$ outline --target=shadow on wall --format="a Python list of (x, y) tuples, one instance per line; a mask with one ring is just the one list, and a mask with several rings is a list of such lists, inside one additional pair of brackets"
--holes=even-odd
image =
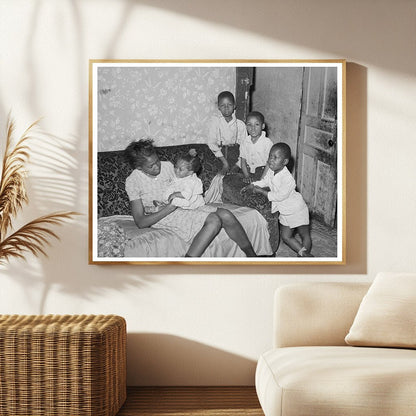
[(367, 173), (368, 169), (367, 164), (367, 71), (366, 67), (353, 63), (347, 63), (346, 78), (347, 87), (346, 93), (346, 209), (347, 265), (348, 273), (367, 274), (367, 200)]
[[(79, 103), (79, 109), (78, 118), (74, 124), (74, 129), (76, 136), (71, 138), (53, 137), (57, 150), (65, 149), (69, 158), (73, 161), (65, 173), (67, 178), (73, 182), (78, 180), (78, 183), (74, 183), (76, 190), (71, 196), (72, 207), (82, 205), (84, 192), (87, 187), (87, 180), (88, 176), (87, 165), (87, 154), (83, 151), (86, 147), (88, 132), (88, 103), (86, 100)], [(38, 33), (44, 30), (40, 26), (42, 12), (48, 8), (37, 0), (34, 4), (30, 25), (30, 33), (32, 35), (27, 37), (26, 48), (26, 65), (28, 69), (27, 73), (29, 78), (27, 95), (32, 113), (35, 119), (43, 115), (43, 108), (40, 102), (40, 98), (43, 92), (39, 90), (39, 80), (41, 72), (45, 70), (42, 63), (39, 65), (39, 57), (36, 53), (36, 40)], [(88, 83), (87, 70), (85, 66), (84, 55), (85, 43), (84, 39), (85, 35), (82, 25), (82, 14), (77, 2), (71, 1), (65, 5), (66, 16), (76, 28), (77, 53), (74, 57), (74, 67), (72, 72), (73, 76), (72, 81), (81, 98), (88, 89)], [(83, 175), (76, 174), (80, 170), (85, 171)], [(59, 164), (62, 168), (62, 157)], [(86, 178), (81, 182), (78, 178)], [(59, 167), (55, 162), (54, 167)]]
[[(367, 268), (367, 68), (358, 64), (350, 62), (346, 66), (346, 117), (346, 147), (345, 163), (346, 171), (346, 185), (344, 189), (346, 193), (345, 215), (346, 219), (345, 231), (347, 264), (342, 266), (338, 265), (311, 266), (307, 265), (275, 265), (271, 266), (261, 265), (261, 274), (278, 274), (295, 275), (302, 274), (315, 275), (329, 274), (333, 275), (356, 274), (367, 274)], [(207, 266), (198, 271), (198, 275), (211, 274), (217, 274), (254, 275), (259, 273), (258, 266), (247, 265), (243, 266), (232, 265), (224, 266)], [(170, 266), (157, 266), (157, 273), (166, 274), (195, 275), (195, 268), (183, 266), (178, 266), (174, 269)]]
[[(346, 184), (346, 228), (347, 262), (346, 266), (306, 266), (296, 265), (262, 266), (261, 274), (334, 274), (365, 274), (367, 270), (367, 68), (354, 63), (347, 63), (346, 119), (347, 143), (346, 160), (347, 179)], [(76, 220), (76, 224), (66, 224), (56, 230), (61, 237), (61, 242), (53, 242), (48, 252), (49, 257), (55, 261), (41, 260), (43, 271), (38, 279), (35, 272), (28, 270), (23, 273), (20, 263), (9, 266), (9, 272), (22, 279), (22, 284), (29, 298), (32, 285), (43, 284), (43, 291), (38, 313), (44, 313), (48, 294), (52, 286), (66, 293), (73, 293), (85, 298), (100, 293), (107, 288), (121, 290), (125, 287), (139, 287), (155, 280), (154, 274), (185, 275), (195, 275), (195, 268), (187, 266), (148, 266), (140, 271), (140, 279), (134, 265), (129, 267), (112, 265), (87, 267), (100, 268), (99, 274), (95, 271), (89, 275), (84, 272), (88, 259), (88, 236), (87, 215)], [(76, 169), (79, 162), (69, 141), (49, 136), (49, 141), (39, 145), (33, 155), (32, 160), (37, 169), (45, 169), (45, 175), (36, 178), (32, 185), (35, 191), (33, 201), (39, 214), (54, 205), (61, 209), (66, 209), (74, 206), (72, 201), (81, 193), (85, 193), (74, 180), (72, 173)], [(258, 273), (257, 266), (234, 266), (210, 266), (198, 268), (198, 275), (222, 274), (251, 275)], [(80, 246), (84, 256), (71, 257), (71, 253), (79, 251)], [(68, 248), (65, 255), (63, 245)]]
[[(125, 266), (94, 266), (100, 269), (90, 274), (85, 272), (87, 258), (75, 259), (71, 257), (62, 258), (62, 249), (52, 247), (46, 250), (50, 259), (41, 259), (39, 263), (41, 264), (40, 269), (30, 266), (34, 257), (27, 255), (27, 261), (14, 261), (0, 271), (1, 278), (9, 278), (20, 285), (19, 301), (8, 307), (7, 314), (66, 314), (81, 313), (86, 314), (91, 313), (114, 314), (123, 315), (122, 305), (108, 301), (106, 308), (101, 306), (98, 313), (92, 301), (98, 297), (103, 296), (110, 290), (121, 292), (127, 289), (143, 289), (154, 285), (156, 279), (146, 273), (135, 273), (127, 274)], [(74, 313), (74, 305), (69, 302), (58, 304), (49, 296), (57, 291), (72, 297), (78, 305), (78, 311)], [(64, 233), (58, 229), (58, 234), (62, 236), (62, 240), (70, 240), (71, 236), (77, 233), (72, 229)], [(61, 272), (57, 272), (57, 267), (61, 267)], [(86, 306), (82, 305), (85, 300)], [(57, 246), (62, 243), (58, 242)]]
[[(151, 279), (143, 272), (140, 277), (123, 273), (125, 267), (116, 265), (101, 269), (99, 273), (84, 273), (88, 262), (88, 215), (80, 215), (74, 219), (63, 222), (60, 226), (50, 227), (59, 236), (59, 240), (49, 238), (50, 245), (45, 247), (48, 258), (41, 256), (37, 259), (27, 251), (24, 256), (25, 260), (12, 259), (9, 263), (0, 269), (0, 274), (4, 272), (21, 286), (23, 297), (9, 313), (22, 313), (35, 310), (40, 314), (49, 313), (73, 313), (72, 310), (59, 309), (59, 305), (52, 310), (48, 306), (48, 296), (52, 288), (85, 300), (90, 299), (108, 289), (121, 290), (132, 287), (143, 287)], [(30, 202), (18, 214), (18, 219), (27, 221), (52, 212), (76, 209), (76, 201), (80, 194), (86, 194), (85, 190), (80, 190), (74, 173), (78, 168), (77, 150), (72, 139), (58, 137), (35, 128), (32, 137), (28, 142), (31, 151), (28, 169), (27, 188)], [(110, 305), (107, 313), (118, 313), (115, 305)], [(39, 291), (33, 292), (33, 287), (39, 287)], [(40, 293), (35, 299), (33, 293)], [(85, 255), (79, 256), (79, 251)]]
[[(59, 137), (45, 132), (35, 135), (41, 140), (30, 141), (31, 155), (27, 184), (30, 200), (29, 205), (23, 210), (22, 217), (30, 219), (54, 211), (68, 210), (79, 211), (79, 207), (85, 206), (85, 196), (88, 185), (88, 159), (86, 150), (88, 141), (88, 101), (79, 102), (79, 114), (73, 126), (76, 136)], [(27, 262), (14, 260), (3, 269), (13, 280), (19, 280), (26, 298), (21, 300), (23, 304), (28, 304), (28, 310), (39, 309), (39, 313), (44, 313), (47, 296), (51, 287), (55, 285), (82, 297), (97, 292), (100, 286), (85, 278), (80, 282), (82, 273), (77, 274), (75, 270), (82, 270), (87, 262), (87, 216), (81, 216), (52, 229), (59, 235), (61, 242), (51, 238), (51, 246), (46, 248), (49, 259), (42, 258), (36, 259), (28, 253), (25, 257)], [(32, 10), (29, 25), (29, 35), (25, 40), (25, 74), (28, 80), (25, 98), (33, 118), (30, 123), (43, 115), (48, 122), (48, 114), (44, 114), (44, 108), (40, 99), (43, 92), (39, 87), (42, 83), (42, 74), (45, 70), (45, 63), (38, 58), (36, 43), (39, 35), (44, 29), (41, 25), (42, 12), (46, 11), (48, 5), (38, 1), (31, 3)], [(71, 82), (82, 98), (88, 86), (88, 74), (85, 66), (84, 53), (84, 34), (82, 28), (82, 18), (77, 2), (70, 1), (65, 4), (67, 15), (77, 30), (77, 53), (74, 60)], [(42, 285), (43, 289), (40, 301), (33, 298), (33, 286)], [(0, 102), (0, 119), (5, 120), (9, 104)], [(75, 252), (73, 247), (85, 246), (85, 258), (71, 255)], [(59, 79), (59, 70), (53, 73)], [(79, 284), (83, 283), (85, 291)]]
[[(402, 53), (397, 46), (401, 44), (400, 34), (395, 29), (395, 19), (390, 19), (392, 30), (383, 32), (385, 38), (380, 42), (379, 20), (386, 22), (385, 14), (394, 14), (388, 1), (383, 1), (375, 11), (372, 2), (366, 1), (355, 7), (345, 2), (327, 0), (288, 2), (280, 0), (273, 2), (261, 0), (254, 6), (250, 3), (242, 3), (237, 0), (232, 0), (226, 3), (219, 0), (212, 2), (197, 1), (190, 3), (179, 0), (175, 0), (167, 3), (161, 0), (125, 0), (122, 16), (123, 24), (134, 10), (135, 6), (144, 5), (174, 12), (179, 15), (184, 15), (233, 27), (274, 39), (323, 51), (324, 54), (347, 55), (354, 50), (354, 58), (374, 65), (407, 73), (412, 68), (410, 56)], [(278, 266), (278, 273), (285, 274), (367, 274), (367, 93), (367, 69), (363, 66), (353, 63), (347, 63), (347, 88), (346, 129), (347, 133), (346, 172), (346, 252), (347, 264), (343, 266)], [(121, 39), (124, 29), (120, 24), (109, 49), (108, 59), (113, 58), (116, 47), (115, 39)], [(253, 267), (230, 266), (233, 273), (241, 275), (253, 273)], [(225, 273), (226, 265), (219, 268), (209, 267), (201, 269), (198, 274)], [(261, 274), (276, 274), (276, 266), (262, 266)], [(189, 274), (190, 269), (181, 267), (175, 268), (175, 273), (170, 266), (167, 273)], [(293, 20), (297, 27), (309, 28), (314, 21), (313, 30), (309, 36), (305, 35), (306, 30), (294, 30)], [(296, 56), (273, 56), (280, 59), (303, 58)], [(275, 23), (258, 25), (258, 21), (269, 22), (272, 15)], [(328, 36), (328, 33), (345, 33), (349, 36)], [(409, 3), (408, 19), (413, 15), (413, 9)], [(157, 266), (159, 271), (165, 267)], [(315, 24), (322, 21), (326, 24)]]
[[(255, 361), (231, 353), (180, 337), (166, 334), (142, 333), (138, 334), (129, 333), (127, 337), (127, 356), (129, 363), (127, 370), (127, 384), (131, 386), (138, 385), (148, 386), (173, 385), (254, 385)], [(129, 360), (129, 356), (133, 356), (135, 360)]]
[[(400, 2), (400, 8), (392, 8), (389, 0), (378, 1), (376, 8), (373, 1), (347, 2), (340, 0), (300, 0), (296, 1), (276, 0), (259, 0), (254, 3), (235, 0), (224, 1), (216, 0), (208, 2), (200, 0), (189, 2), (182, 0), (174, 0), (167, 2), (163, 0), (129, 0), (125, 2), (125, 9), (130, 11), (132, 3), (161, 9), (226, 26), (261, 35), (276, 40), (321, 51), (325, 54), (332, 54), (340, 58), (351, 55), (352, 50), (355, 59), (384, 68), (413, 74), (413, 56), (402, 52), (402, 33), (396, 29), (398, 22), (412, 28), (414, 17), (414, 1)], [(304, 59), (304, 56), (273, 56), (273, 58), (287, 59), (296, 58)], [(235, 59), (243, 57), (229, 56)], [(408, 7), (408, 14), (403, 10)], [(402, 20), (408, 18), (408, 23)], [(255, 56), (260, 59), (265, 56)], [(383, 24), (383, 31), (379, 29)], [(316, 59), (322, 58), (316, 55)]]
[[(382, 2), (376, 11), (367, 1), (360, 4), (361, 15), (357, 15), (348, 3), (325, 0), (290, 2), (261, 0), (256, 6), (232, 0), (226, 3), (214, 0), (214, 4), (200, 1), (191, 3), (175, 0), (167, 3), (160, 0), (124, 0), (122, 17), (102, 57), (114, 58), (119, 41), (123, 36), (129, 17), (136, 6), (144, 5), (223, 24), (295, 44), (308, 46), (327, 53), (349, 53), (352, 49), (355, 58), (381, 66), (407, 72), (411, 67), (406, 60), (411, 58), (392, 47), (398, 42), (397, 31), (385, 29), (386, 39), (380, 41), (377, 14), (386, 12), (387, 2)], [(367, 270), (367, 222), (367, 75), (366, 68), (350, 62), (347, 66), (347, 200), (346, 205), (347, 227), (346, 231), (347, 261), (346, 266), (262, 266), (261, 274), (365, 274)], [(69, 291), (76, 290), (86, 296), (98, 290), (94, 285), (105, 286), (106, 278), (117, 274), (117, 286), (110, 283), (110, 287), (121, 287), (132, 284), (125, 270), (137, 274), (133, 266), (123, 270), (118, 267), (106, 266), (102, 268), (103, 279), (94, 283), (85, 272), (88, 252), (87, 217), (78, 220), (75, 226), (59, 228), (58, 232), (62, 239), (47, 251), (52, 261), (42, 261), (46, 294), (51, 284)], [(88, 160), (86, 148), (88, 129), (88, 104), (86, 100), (80, 103), (78, 117), (75, 124), (75, 141), (58, 138), (56, 142), (67, 154), (66, 176), (60, 179), (64, 172), (56, 163), (48, 165), (50, 172), (43, 179), (43, 185), (33, 184), (35, 192), (32, 198), (33, 206), (50, 208), (51, 200), (60, 209), (73, 209), (84, 204), (88, 186)], [(81, 29), (78, 33), (78, 54), (73, 64), (74, 80), (79, 96), (85, 96), (88, 80), (84, 57), (85, 45)], [(29, 69), (32, 73), (30, 85), (35, 88), (37, 77), (32, 43), (39, 28), (35, 19), (41, 3), (37, 2), (32, 21), (32, 36), (27, 41), (27, 61)], [(198, 269), (200, 275), (216, 273), (243, 275), (251, 275), (257, 270), (247, 266), (211, 266)], [(148, 266), (145, 273), (151, 276), (156, 273), (181, 274), (195, 274), (195, 269), (184, 266), (173, 267), (168, 266)], [(77, 2), (70, 2), (72, 20), (75, 26), (81, 28), (82, 12)], [(305, 36), (305, 32), (294, 28), (293, 19), (297, 21), (297, 26), (310, 27), (310, 22), (323, 20), (322, 10), (326, 12), (325, 25), (313, 25), (311, 36)], [(37, 116), (41, 113), (41, 105), (35, 100), (40, 91), (31, 90), (31, 112)], [(269, 21), (272, 14), (276, 20), (276, 25), (257, 25), (260, 18)], [(326, 36), (331, 30), (335, 33), (348, 33), (348, 36)], [(81, 252), (86, 254), (71, 259), (71, 252)], [(72, 287), (71, 282), (79, 280), (80, 287)], [(0, 102), (0, 109), (5, 115), (5, 104)], [(81, 271), (82, 278), (75, 276), (77, 270)], [(46, 199), (44, 185), (49, 187)], [(216, 13), (216, 5), (221, 9), (221, 14)], [(366, 51), (365, 56), (359, 56), (360, 51)], [(19, 264), (10, 268), (11, 273)], [(390, 6), (388, 13), (394, 13)], [(35, 191), (42, 187), (42, 193)], [(77, 251), (72, 248), (82, 246)], [(64, 246), (68, 256), (64, 256)], [(27, 285), (28, 279), (21, 283)], [(355, 43), (362, 45), (355, 47)], [(369, 43), (368, 47), (362, 44)]]

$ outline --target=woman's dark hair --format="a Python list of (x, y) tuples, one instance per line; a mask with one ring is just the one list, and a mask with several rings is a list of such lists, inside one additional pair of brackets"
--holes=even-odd
[(124, 151), (125, 158), (131, 167), (135, 169), (142, 166), (146, 159), (157, 153), (153, 145), (153, 140), (149, 139), (142, 139), (140, 140), (131, 142)]
[(192, 150), (188, 153), (183, 153), (178, 155), (176, 159), (176, 163), (180, 160), (187, 162), (190, 166), (193, 172), (197, 174), (199, 174), (202, 169), (202, 165), (201, 160), (194, 149), (190, 149)]

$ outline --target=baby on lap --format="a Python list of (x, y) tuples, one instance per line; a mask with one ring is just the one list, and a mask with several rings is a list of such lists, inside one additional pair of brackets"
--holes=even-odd
[(162, 201), (153, 201), (154, 205), (157, 207), (163, 206), (169, 204), (185, 209), (196, 209), (206, 204), (203, 197), (203, 185), (201, 179), (198, 178), (197, 173), (199, 173), (202, 167), (200, 159), (194, 149), (191, 149), (189, 153), (179, 155), (175, 163), (174, 168), (176, 179), (169, 185), (164, 194)]

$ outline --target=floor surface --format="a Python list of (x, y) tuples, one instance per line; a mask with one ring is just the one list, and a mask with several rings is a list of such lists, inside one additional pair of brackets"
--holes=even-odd
[(223, 387), (217, 386), (215, 387), (128, 387), (127, 394), (127, 399), (117, 416), (137, 416), (142, 415), (155, 416), (264, 416), (258, 401), (254, 387), (245, 386), (229, 387), (230, 386)]
[[(314, 257), (337, 257), (337, 230), (329, 227), (313, 219), (310, 225), (312, 245), (312, 249), (311, 252)], [(276, 257), (297, 257), (297, 253), (295, 252), (282, 241), (281, 241), (278, 249), (276, 253)]]

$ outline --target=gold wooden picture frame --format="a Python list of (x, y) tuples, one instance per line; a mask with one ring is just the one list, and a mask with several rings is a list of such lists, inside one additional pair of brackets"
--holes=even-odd
[(89, 264), (217, 264), (232, 265), (345, 264), (345, 129), (346, 61), (340, 60), (89, 60)]

